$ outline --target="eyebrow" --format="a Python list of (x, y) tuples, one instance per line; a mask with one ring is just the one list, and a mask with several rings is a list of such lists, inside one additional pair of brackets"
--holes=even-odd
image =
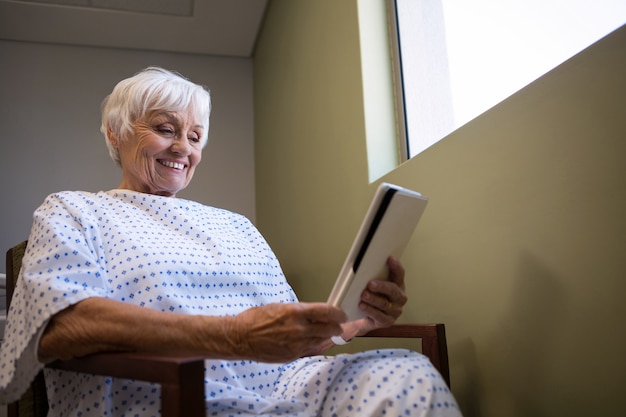
[[(170, 122), (174, 121), (178, 124), (180, 124), (180, 119), (176, 114), (176, 112), (165, 111), (161, 111), (159, 112), (155, 112), (155, 113), (153, 117), (165, 116)], [(200, 124), (196, 124), (192, 126), (192, 128), (197, 129), (204, 129), (204, 125)]]

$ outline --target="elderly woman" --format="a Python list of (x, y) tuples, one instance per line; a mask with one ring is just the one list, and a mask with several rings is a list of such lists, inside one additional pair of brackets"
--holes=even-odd
[[(175, 73), (158, 68), (149, 68), (119, 83), (103, 103), (102, 128), (112, 157), (122, 169), (122, 181), (117, 189), (101, 192), (61, 192), (49, 196), (36, 212), (19, 282), (13, 299), (0, 360), (0, 401), (15, 401), (47, 361), (83, 356), (94, 352), (115, 350), (136, 351), (191, 352), (206, 356), (205, 392), (207, 415), (228, 416), (234, 415), (265, 416), (460, 415), (444, 382), (424, 356), (410, 351), (394, 350), (335, 356), (317, 356), (332, 346), (338, 335), (344, 339), (394, 323), (406, 302), (403, 269), (397, 260), (389, 259), (389, 281), (373, 281), (364, 293), (361, 306), (368, 318), (346, 324), (344, 312), (325, 303), (300, 303), (286, 281), (273, 253), (254, 226), (240, 215), (177, 198), (176, 194), (188, 185), (201, 159), (209, 128), (210, 98), (208, 91)], [(159, 416), (159, 387), (147, 383), (45, 370), (51, 416)]]

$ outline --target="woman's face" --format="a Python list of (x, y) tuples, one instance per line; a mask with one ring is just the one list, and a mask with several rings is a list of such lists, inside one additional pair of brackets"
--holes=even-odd
[(200, 162), (202, 149), (200, 141), (204, 128), (200, 120), (194, 120), (194, 112), (189, 109), (184, 112), (155, 112), (136, 122), (134, 126), (134, 135), (114, 144), (119, 150), (123, 176), (120, 188), (158, 195), (173, 197), (188, 185), (193, 175), (195, 168)]

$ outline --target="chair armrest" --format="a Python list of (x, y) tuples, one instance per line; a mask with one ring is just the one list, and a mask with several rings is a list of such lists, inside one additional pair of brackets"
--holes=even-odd
[[(58, 360), (48, 364), (47, 368), (74, 372), (159, 383), (161, 387), (161, 405), (163, 417), (205, 417), (204, 390), (204, 358), (192, 355), (132, 352), (104, 352), (65, 361)], [(428, 357), (450, 387), (450, 382), (445, 327), (442, 323), (435, 324), (399, 324), (386, 328), (372, 331), (361, 337), (414, 338), (422, 340), (422, 353)]]
[(447, 342), (445, 331), (445, 325), (442, 323), (434, 323), (430, 324), (397, 324), (387, 328), (376, 329), (360, 337), (416, 338), (421, 340), (422, 353), (429, 358), (431, 362), (439, 372), (449, 387), (451, 386), (448, 358)]
[(80, 358), (63, 361), (59, 360), (47, 365), (48, 368), (97, 375), (159, 383), (161, 387), (161, 405), (163, 417), (205, 417), (204, 386), (204, 361), (202, 357), (194, 356), (159, 354), (135, 352), (104, 352)]

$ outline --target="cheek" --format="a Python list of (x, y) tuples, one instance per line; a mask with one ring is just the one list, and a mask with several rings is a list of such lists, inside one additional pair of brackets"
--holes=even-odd
[(152, 135), (148, 133), (148, 134), (137, 136), (137, 147), (142, 153), (147, 154), (153, 154), (159, 152), (164, 146), (164, 145), (158, 136)]
[(192, 153), (190, 157), (191, 163), (193, 167), (197, 166), (200, 162), (202, 158), (202, 150), (200, 149), (198, 150), (196, 150), (192, 151)]

